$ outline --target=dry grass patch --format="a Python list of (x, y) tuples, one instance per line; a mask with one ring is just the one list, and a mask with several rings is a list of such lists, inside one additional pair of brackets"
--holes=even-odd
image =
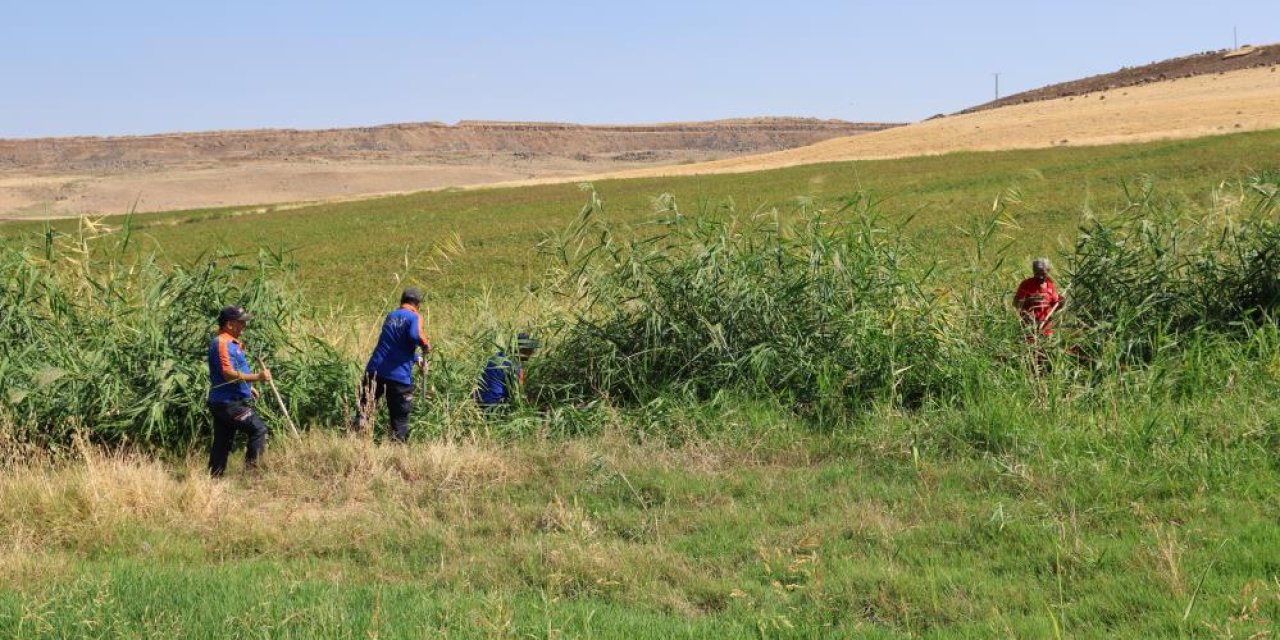
[(437, 443), (407, 447), (385, 447), (358, 440), (315, 433), (269, 452), (264, 470), (248, 472), (234, 467), (225, 481), (211, 480), (204, 471), (202, 457), (192, 456), (176, 467), (136, 453), (112, 453), (81, 445), (73, 461), (12, 464), (0, 471), (0, 546), (18, 549), (106, 547), (141, 530), (193, 533), (211, 549), (231, 549), (245, 543), (297, 550), (347, 546), (364, 531), (376, 531), (395, 521), (421, 522), (436, 519), (429, 504), (442, 496), (476, 491), (517, 478), (513, 460), (490, 445)]

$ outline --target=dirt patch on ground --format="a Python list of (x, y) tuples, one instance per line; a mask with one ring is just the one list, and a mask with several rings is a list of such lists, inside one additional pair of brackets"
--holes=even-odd
[[(301, 162), (269, 161), (218, 164), (205, 167), (181, 167), (145, 172), (123, 172), (111, 174), (0, 175), (0, 219), (65, 217), (69, 215), (174, 210), (339, 199), (390, 193), (496, 183), (535, 178), (565, 179), (611, 168), (653, 166), (640, 161), (578, 161), (562, 158), (525, 159), (509, 157), (501, 159), (476, 158), (471, 162), (375, 163), (360, 161)], [(708, 154), (671, 154), (672, 158), (686, 157), (691, 162), (708, 158)]]
[(881, 130), (894, 125), (793, 118), (762, 118), (658, 125), (602, 126), (543, 123), (465, 122), (454, 125), (423, 123), (322, 131), (264, 130), (104, 138), (0, 140), (0, 217), (25, 218), (199, 208), (316, 200), (533, 179), (561, 179), (639, 167), (696, 162), (797, 147), (828, 139)]
[(755, 171), (814, 163), (933, 155), (959, 151), (986, 151), (1184, 139), (1219, 134), (1280, 128), (1280, 74), (1272, 66), (1156, 83), (1117, 90), (1029, 103), (936, 119), (861, 136), (830, 140), (798, 149), (687, 166), (655, 168), (614, 173), (608, 177), (627, 178)]

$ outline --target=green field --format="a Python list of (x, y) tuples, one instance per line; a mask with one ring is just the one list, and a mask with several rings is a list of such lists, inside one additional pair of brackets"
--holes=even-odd
[[(1084, 211), (1107, 212), (1122, 201), (1120, 182), (1150, 175), (1162, 191), (1208, 205), (1221, 182), (1274, 166), (1280, 130), (1174, 142), (988, 153), (955, 153), (934, 157), (812, 165), (765, 172), (684, 178), (597, 182), (596, 187), (611, 218), (635, 223), (653, 218), (652, 198), (669, 192), (686, 211), (732, 205), (740, 214), (775, 208), (793, 212), (801, 199), (820, 205), (863, 191), (882, 201), (878, 209), (890, 221), (914, 217), (910, 228), (923, 246), (943, 257), (959, 261), (972, 242), (956, 233), (956, 226), (968, 226), (991, 217), (992, 202), (1014, 190), (1021, 202), (1009, 208), (1022, 226), (1016, 233), (1018, 258), (1054, 252), (1062, 241), (1070, 241)], [(138, 215), (138, 226), (160, 252), (178, 262), (221, 251), (251, 255), (262, 247), (291, 250), (313, 301), (364, 311), (384, 309), (398, 293), (395, 276), (401, 274), (422, 282), (433, 297), (434, 310), (446, 315), (448, 303), (469, 300), (488, 286), (505, 295), (540, 278), (543, 265), (537, 260), (536, 245), (544, 236), (569, 224), (587, 198), (576, 184), (437, 192), (294, 209), (262, 215), (219, 210)], [(450, 246), (455, 233), (465, 247), (448, 262), (434, 258), (433, 247)], [(8, 237), (38, 229), (39, 225), (27, 223), (0, 226)]]
[[(403, 449), (339, 435), (341, 424), (315, 418), (302, 439), (275, 437), (265, 470), (247, 472), (234, 460), (225, 482), (205, 478), (202, 446), (113, 451), (70, 437), (52, 451), (26, 440), (20, 401), (0, 414), (0, 636), (27, 637), (1048, 637), (1267, 637), (1280, 613), (1280, 387), (1280, 332), (1271, 316), (1241, 318), (1191, 301), (1141, 300), (1124, 325), (1077, 328), (1088, 357), (1052, 355), (1052, 370), (1035, 376), (1007, 299), (1030, 256), (1071, 251), (1091, 217), (1149, 216), (1151, 227), (1089, 227), (1154, 251), (1115, 249), (1116, 271), (1135, 278), (1099, 291), (1178, 289), (1214, 300), (1237, 273), (1228, 250), (1169, 274), (1141, 270), (1187, 249), (1166, 241), (1238, 236), (1270, 248), (1278, 151), (1278, 131), (1141, 145), (978, 154), (810, 166), (743, 175), (596, 183), (603, 219), (625, 241), (656, 232), (625, 227), (672, 213), (664, 192), (709, 230), (678, 259), (653, 262), (655, 295), (718, 272), (763, 274), (760, 281), (720, 289), (729, 301), (808, 287), (853, 272), (885, 277), (863, 325), (836, 317), (814, 325), (858, 332), (866, 369), (846, 374), (802, 345), (776, 352), (814, 358), (793, 367), (762, 351), (726, 358), (692, 379), (682, 369), (638, 381), (624, 348), (596, 363), (551, 344), (530, 372), (565, 383), (548, 400), (489, 421), (464, 407), (482, 330), (554, 320), (552, 262), (535, 245), (572, 224), (590, 195), (574, 185), (430, 193), (256, 214), (216, 211), (137, 215), (134, 237), (176, 265), (227, 252), (219, 261), (251, 264), (259, 248), (288, 249), (313, 315), (295, 321), (349, 353), (367, 349), (366, 331), (406, 279), (431, 290), (441, 364), (439, 396), (414, 425), (416, 440)], [(849, 237), (830, 267), (789, 281), (751, 253), (778, 246), (721, 233), (709, 222), (777, 209), (781, 220), (800, 221), (848, 202), (872, 203), (882, 225), (865, 238), (888, 238), (903, 223), (902, 247)], [(594, 284), (622, 292), (588, 315), (598, 326), (571, 325), (547, 336), (607, 333), (610, 306), (642, 318), (647, 308), (623, 297), (629, 261), (593, 273)], [(654, 322), (691, 333), (690, 361), (701, 335), (697, 288), (675, 297), (692, 321), (671, 315)], [(573, 376), (599, 368), (630, 375), (596, 398), (572, 385)], [(862, 394), (825, 405), (782, 374), (791, 370), (832, 394)], [(783, 310), (760, 306), (782, 340), (805, 339)], [(1165, 215), (1192, 234), (1163, 236), (1155, 219)], [(0, 226), (12, 247), (38, 226)], [(972, 237), (994, 219), (1002, 222), (989, 246)], [(1245, 266), (1274, 264), (1261, 251), (1234, 256)], [(118, 316), (132, 289), (102, 306)], [(796, 235), (825, 251), (834, 237)], [(1202, 313), (1202, 328), (1179, 328), (1189, 313)], [(1169, 321), (1150, 331), (1139, 322), (1156, 314)], [(883, 381), (866, 372), (891, 359)], [(901, 257), (905, 275), (882, 271)]]

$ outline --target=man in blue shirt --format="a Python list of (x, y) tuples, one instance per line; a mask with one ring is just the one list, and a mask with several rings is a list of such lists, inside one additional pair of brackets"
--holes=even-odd
[(210, 456), (209, 469), (212, 476), (219, 477), (223, 475), (237, 432), (244, 432), (248, 438), (245, 461), (248, 468), (254, 467), (266, 444), (267, 428), (250, 404), (258, 395), (258, 391), (249, 383), (271, 380), (271, 372), (264, 368), (259, 374), (252, 373), (245, 353), (239, 339), (252, 315), (240, 306), (227, 306), (218, 315), (219, 331), (209, 344), (208, 355), (210, 386), (208, 404), (214, 420), (214, 437)]
[(420, 312), (422, 296), (418, 288), (408, 288), (401, 294), (400, 307), (386, 316), (377, 344), (366, 366), (357, 412), (355, 429), (363, 430), (376, 407), (378, 401), (386, 395), (390, 423), (391, 437), (398, 442), (407, 441), (409, 419), (413, 404), (413, 391), (412, 370), (414, 363), (425, 376), (425, 355), (429, 354), (431, 346), (425, 333), (424, 320)]
[(489, 359), (478, 383), (474, 396), (477, 403), (483, 410), (490, 411), (509, 405), (523, 387), (525, 380), (523, 364), (539, 346), (539, 342), (527, 333), (518, 333), (516, 342), (518, 358), (514, 361), (501, 349)]

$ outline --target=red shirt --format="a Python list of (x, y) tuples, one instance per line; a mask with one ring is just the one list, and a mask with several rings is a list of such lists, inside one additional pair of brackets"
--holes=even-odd
[(1042, 335), (1052, 335), (1052, 330), (1048, 321), (1053, 310), (1061, 304), (1062, 299), (1057, 292), (1053, 280), (1046, 277), (1043, 283), (1035, 277), (1030, 277), (1021, 282), (1016, 292), (1014, 300), (1025, 322), (1034, 322), (1040, 325)]

